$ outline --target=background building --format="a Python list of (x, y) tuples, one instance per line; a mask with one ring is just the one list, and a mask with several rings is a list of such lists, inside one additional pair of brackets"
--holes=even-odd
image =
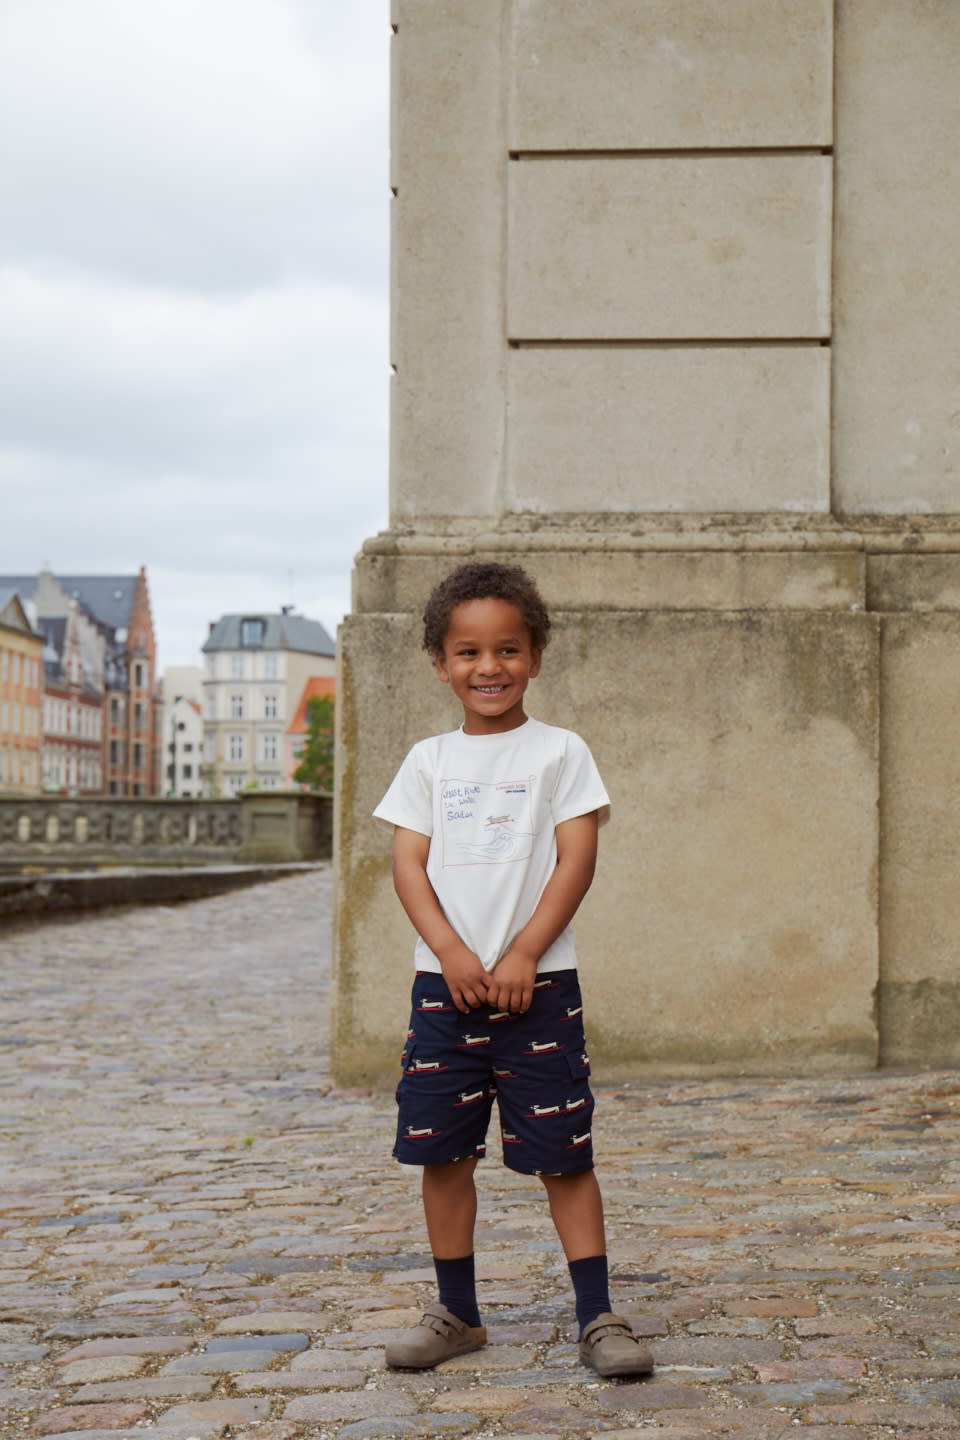
[(56, 576), (47, 569), (36, 576), (0, 578), (0, 587), (12, 587), (31, 600), (39, 622), (64, 618), (76, 608), (75, 636), (85, 688), (102, 692), (104, 712), (101, 727), (103, 793), (114, 795), (152, 795), (159, 794), (161, 702), (156, 683), (156, 648), (146, 571), (143, 566), (136, 575), (104, 576)]
[(203, 651), (205, 659), (203, 690), (205, 794), (232, 795), (253, 784), (265, 789), (280, 788), (284, 782), (284, 735), (292, 712), (310, 675), (335, 673), (335, 645), (322, 624), (295, 614), (288, 606), (278, 614), (227, 615), (212, 623)]
[(43, 662), (42, 657), (43, 638), (34, 627), (23, 600), (17, 591), (0, 584), (0, 793), (11, 794), (38, 793), (41, 781), (40, 753), (41, 743)]
[(162, 726), (164, 794), (175, 798), (197, 798), (203, 794), (201, 771), (203, 759), (202, 673), (199, 667), (183, 666), (167, 668), (162, 678), (163, 714)]
[(71, 600), (64, 615), (42, 617), (38, 622), (44, 634), (43, 662), (44, 668), (42, 758), (42, 786), (44, 791), (73, 796), (90, 796), (103, 794), (103, 733), (104, 703), (102, 666), (98, 673), (87, 662), (84, 644), (85, 620), (77, 601)]
[(432, 583), (460, 557), (520, 561), (539, 579), (557, 622), (529, 707), (585, 735), (613, 794), (596, 883), (577, 919), (578, 950), (590, 998), (591, 1053), (604, 1073), (811, 1070), (960, 1061), (960, 328), (959, 5), (928, 0), (549, 0), (398, 0), (394, 6), (392, 432), (389, 531), (365, 543), (339, 648), (338, 887), (335, 1062), (342, 1081), (392, 1080), (410, 927), (391, 894), (389, 845), (369, 816), (413, 739), (457, 724), (456, 710), (419, 652), (419, 608)]

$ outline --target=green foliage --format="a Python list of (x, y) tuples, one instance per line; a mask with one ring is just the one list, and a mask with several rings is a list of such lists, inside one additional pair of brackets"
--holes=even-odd
[(293, 774), (294, 781), (314, 791), (332, 792), (334, 777), (334, 725), (335, 713), (334, 700), (330, 695), (310, 698), (307, 703), (307, 736), (299, 763)]

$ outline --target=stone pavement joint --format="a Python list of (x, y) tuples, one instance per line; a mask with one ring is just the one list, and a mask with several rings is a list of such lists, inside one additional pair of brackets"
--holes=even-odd
[(650, 1436), (658, 1440), (887, 1440), (960, 1440), (960, 1335), (953, 1323), (960, 1294), (960, 1076), (932, 1072), (808, 1078), (679, 1080), (605, 1086), (600, 1069), (595, 1134), (607, 1213), (614, 1303), (652, 1343), (658, 1369), (643, 1383), (604, 1382), (578, 1364), (570, 1282), (538, 1185), (503, 1169), (495, 1152), (479, 1170), (478, 1277), (490, 1346), (430, 1373), (388, 1372), (381, 1347), (434, 1296), (415, 1175), (391, 1161), (393, 1097), (337, 1088), (330, 1075), (325, 1042), (329, 981), (330, 873), (322, 871), (187, 905), (53, 923), (5, 936), (0, 1076), (0, 1440), (373, 1440), (473, 1436), (483, 1440)]

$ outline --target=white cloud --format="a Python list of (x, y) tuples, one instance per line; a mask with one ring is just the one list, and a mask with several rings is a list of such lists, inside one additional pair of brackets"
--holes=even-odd
[(313, 273), (330, 263), (377, 284), (384, 254), (383, 205), (387, 182), (386, 27), (373, 4), (344, 5), (335, 0), (298, 5), (289, 0), (143, 0), (9, 0), (0, 13), (0, 223), (5, 253), (16, 259), (76, 260), (87, 267), (206, 289), (264, 283), (284, 275)]
[[(148, 288), (79, 271), (0, 268), (0, 372), (7, 377), (0, 399), (0, 437), (22, 449), (45, 449), (50, 444), (76, 458), (139, 462), (148, 474), (170, 462), (238, 452), (249, 461), (252, 453), (294, 447), (306, 437), (361, 440), (384, 427), (386, 297), (319, 283), (213, 295)], [(51, 431), (51, 413), (60, 421)]]
[(225, 611), (293, 602), (333, 628), (349, 601), (349, 572), (358, 543), (385, 524), (387, 372), (387, 24), (380, 3), (289, 0), (5, 0), (0, 16), (0, 573), (29, 571), (48, 561), (56, 570), (94, 573), (149, 568), (163, 663), (190, 662), (210, 620)]

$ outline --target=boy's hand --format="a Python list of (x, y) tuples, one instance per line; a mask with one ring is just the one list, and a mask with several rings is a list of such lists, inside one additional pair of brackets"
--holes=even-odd
[(478, 957), (464, 945), (455, 952), (440, 957), (442, 972), (455, 1005), (460, 1012), (465, 1014), (488, 1003), (489, 976)]
[(489, 977), (487, 992), (487, 1003), (502, 1011), (518, 1014), (526, 1013), (532, 1002), (537, 971), (537, 959), (512, 947), (500, 960)]

